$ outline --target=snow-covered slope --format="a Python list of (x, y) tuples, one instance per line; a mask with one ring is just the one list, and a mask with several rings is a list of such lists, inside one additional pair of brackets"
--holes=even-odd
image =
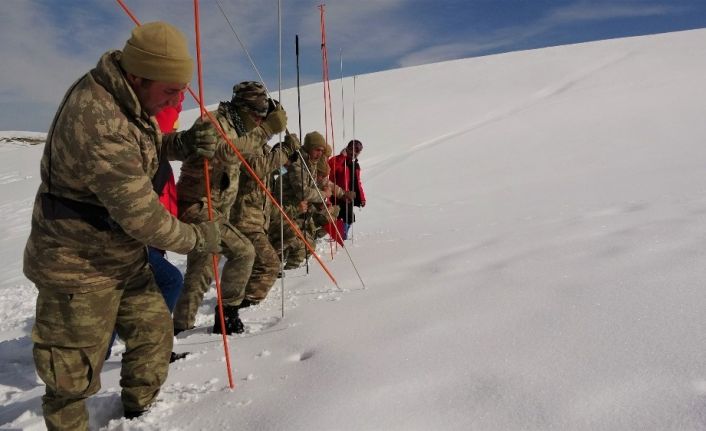
[[(285, 277), (285, 318), (280, 320), (280, 284), (265, 303), (243, 314), (250, 333), (230, 339), (237, 389), (228, 390), (220, 337), (208, 335), (215, 298), (208, 295), (198, 322), (204, 328), (179, 337), (175, 350), (195, 353), (173, 365), (158, 402), (146, 417), (130, 422), (120, 419), (118, 347), (103, 373), (103, 390), (89, 401), (93, 427), (110, 429), (395, 430), (547, 430), (693, 430), (706, 428), (706, 315), (706, 250), (705, 123), (706, 29), (686, 32), (567, 46), (448, 62), (359, 76), (355, 83), (355, 136), (366, 144), (361, 159), (368, 204), (360, 213), (347, 248), (367, 287), (363, 287), (346, 253), (321, 254), (342, 288), (336, 289), (314, 262), (307, 277), (302, 269)], [(33, 372), (29, 335), (33, 318), (33, 287), (21, 274), (21, 253), (28, 230), (41, 147), (1, 143), (0, 179), (0, 304), (0, 429), (41, 429), (40, 385)], [(323, 128), (322, 86), (302, 88), (304, 131)], [(335, 98), (337, 148), (353, 136), (353, 79), (345, 79), (345, 140), (340, 98)], [(296, 90), (281, 94), (293, 131), (296, 127)], [(180, 124), (186, 128), (198, 113), (184, 113)], [(341, 95), (339, 81), (331, 83), (332, 95)], [(183, 269), (184, 257), (171, 255)]]

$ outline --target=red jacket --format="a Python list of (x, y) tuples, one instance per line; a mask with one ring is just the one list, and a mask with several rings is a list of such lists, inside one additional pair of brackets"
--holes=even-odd
[(366, 201), (365, 195), (360, 176), (361, 171), (360, 166), (356, 160), (350, 163), (347, 162), (347, 158), (345, 154), (340, 154), (330, 158), (328, 161), (330, 169), (329, 175), (329, 179), (337, 185), (347, 191), (352, 190), (356, 192), (356, 197), (353, 204), (356, 206), (364, 205)]
[[(175, 125), (178, 119), (179, 113), (182, 111), (183, 93), (181, 99), (177, 107), (168, 106), (155, 115), (157, 121), (162, 132), (166, 134), (175, 131)], [(177, 216), (178, 211), (177, 202), (177, 191), (174, 176), (170, 169), (169, 177), (161, 192), (158, 192), (160, 196), (160, 201), (162, 204), (172, 215)]]

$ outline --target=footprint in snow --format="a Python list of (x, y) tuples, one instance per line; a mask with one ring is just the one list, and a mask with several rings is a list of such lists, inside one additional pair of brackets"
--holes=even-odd
[(300, 362), (305, 361), (313, 357), (314, 356), (314, 352), (313, 350), (310, 350), (299, 353), (292, 355), (288, 358), (289, 361), (294, 362)]
[(267, 350), (263, 350), (263, 351), (257, 354), (256, 357), (256, 358), (260, 358), (267, 357), (271, 356), (271, 352)]
[(244, 322), (246, 326), (246, 334), (252, 334), (257, 333), (270, 328), (276, 325), (281, 319), (278, 317), (268, 317), (270, 318), (254, 319), (245, 319)]

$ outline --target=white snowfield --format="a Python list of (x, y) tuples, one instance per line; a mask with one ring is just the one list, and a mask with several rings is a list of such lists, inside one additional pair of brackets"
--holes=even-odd
[[(124, 421), (119, 396), (120, 344), (102, 372), (103, 390), (88, 400), (92, 428), (114, 430), (617, 430), (705, 430), (706, 424), (706, 29), (481, 57), (359, 76), (356, 80), (354, 135), (366, 144), (360, 158), (367, 198), (347, 246), (367, 288), (363, 288), (345, 252), (339, 248), (333, 261), (327, 245), (319, 251), (339, 283), (339, 291), (316, 264), (286, 274), (284, 319), (280, 319), (281, 285), (277, 283), (266, 302), (242, 313), (249, 332), (230, 339), (236, 389), (228, 389), (221, 336), (209, 335), (216, 295), (211, 291), (199, 313), (198, 329), (179, 336), (174, 350), (193, 354), (173, 364), (157, 403), (142, 419)], [(0, 142), (0, 415), (0, 429), (43, 429), (40, 398), (44, 390), (33, 369), (30, 335), (34, 317), (35, 288), (22, 274), (22, 252), (28, 232), (42, 146)], [(338, 150), (353, 136), (353, 78), (344, 79), (346, 138), (343, 133), (339, 80), (331, 83)], [(324, 130), (321, 84), (302, 88), (304, 131)], [(297, 129), (296, 88), (282, 93), (292, 132)], [(188, 127), (198, 113), (190, 110), (181, 117), (181, 128)], [(185, 257), (169, 255), (183, 270)], [(230, 95), (208, 95), (210, 100), (227, 99)]]

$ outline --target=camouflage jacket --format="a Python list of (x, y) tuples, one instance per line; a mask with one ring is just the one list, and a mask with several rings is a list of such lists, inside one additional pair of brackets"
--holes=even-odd
[[(309, 169), (309, 173), (302, 165), (302, 158), (299, 157), (287, 166), (287, 171), (281, 176), (282, 184), (282, 203), (285, 205), (291, 205), (296, 206), (302, 201), (307, 201), (311, 203), (321, 202), (321, 200), (316, 184), (312, 179), (317, 177), (317, 164), (309, 161), (309, 157), (307, 153), (303, 152), (301, 154)], [(279, 186), (277, 183), (275, 190), (279, 192)]]
[[(241, 162), (235, 153), (224, 140), (220, 140), (218, 144), (216, 154), (209, 164), (211, 198), (213, 206), (228, 219), (230, 210), (234, 203), (238, 192)], [(211, 112), (225, 133), (242, 155), (262, 152), (262, 148), (267, 142), (270, 136), (259, 126), (240, 137), (236, 130), (236, 126), (228, 111), (226, 103), (221, 103), (216, 111)], [(207, 202), (203, 158), (190, 157), (182, 163), (180, 176), (177, 185), (177, 193), (179, 201), (188, 203), (201, 202)], [(210, 121), (206, 119), (196, 121)]]
[(331, 190), (332, 196), (339, 199), (343, 199), (345, 196), (345, 190), (337, 185), (326, 176), (319, 175), (317, 181), (317, 185), (320, 190), (323, 190), (324, 188), (328, 188)]
[[(272, 203), (261, 187), (242, 166), (239, 189), (234, 206), (231, 211), (230, 220), (241, 232), (257, 232), (266, 233), (269, 224)], [(245, 155), (246, 160), (261, 181), (272, 193), (277, 194), (279, 190), (272, 190), (272, 172), (279, 169), (281, 165), (287, 162), (288, 158), (298, 147), (298, 142), (293, 145), (288, 139), (283, 144), (274, 150), (268, 145), (263, 146), (260, 152)]]
[[(40, 287), (47, 287), (68, 292), (82, 292), (102, 289), (127, 280), (147, 264), (146, 245), (181, 253), (188, 253), (200, 239), (200, 234), (194, 226), (179, 222), (160, 203), (150, 181), (158, 167), (158, 156), (176, 160), (185, 158), (172, 135), (160, 136), (155, 120), (142, 111), (138, 100), (119, 67), (120, 51), (111, 51), (103, 55), (95, 68), (78, 80), (68, 91), (58, 110), (48, 134), (40, 167), (41, 180), (33, 211), (30, 235), (24, 253), (23, 269), (26, 276)], [(112, 228), (102, 231), (80, 218), (51, 219), (52, 215), (43, 213), (42, 196), (55, 196), (83, 204), (90, 204), (109, 214)]]

